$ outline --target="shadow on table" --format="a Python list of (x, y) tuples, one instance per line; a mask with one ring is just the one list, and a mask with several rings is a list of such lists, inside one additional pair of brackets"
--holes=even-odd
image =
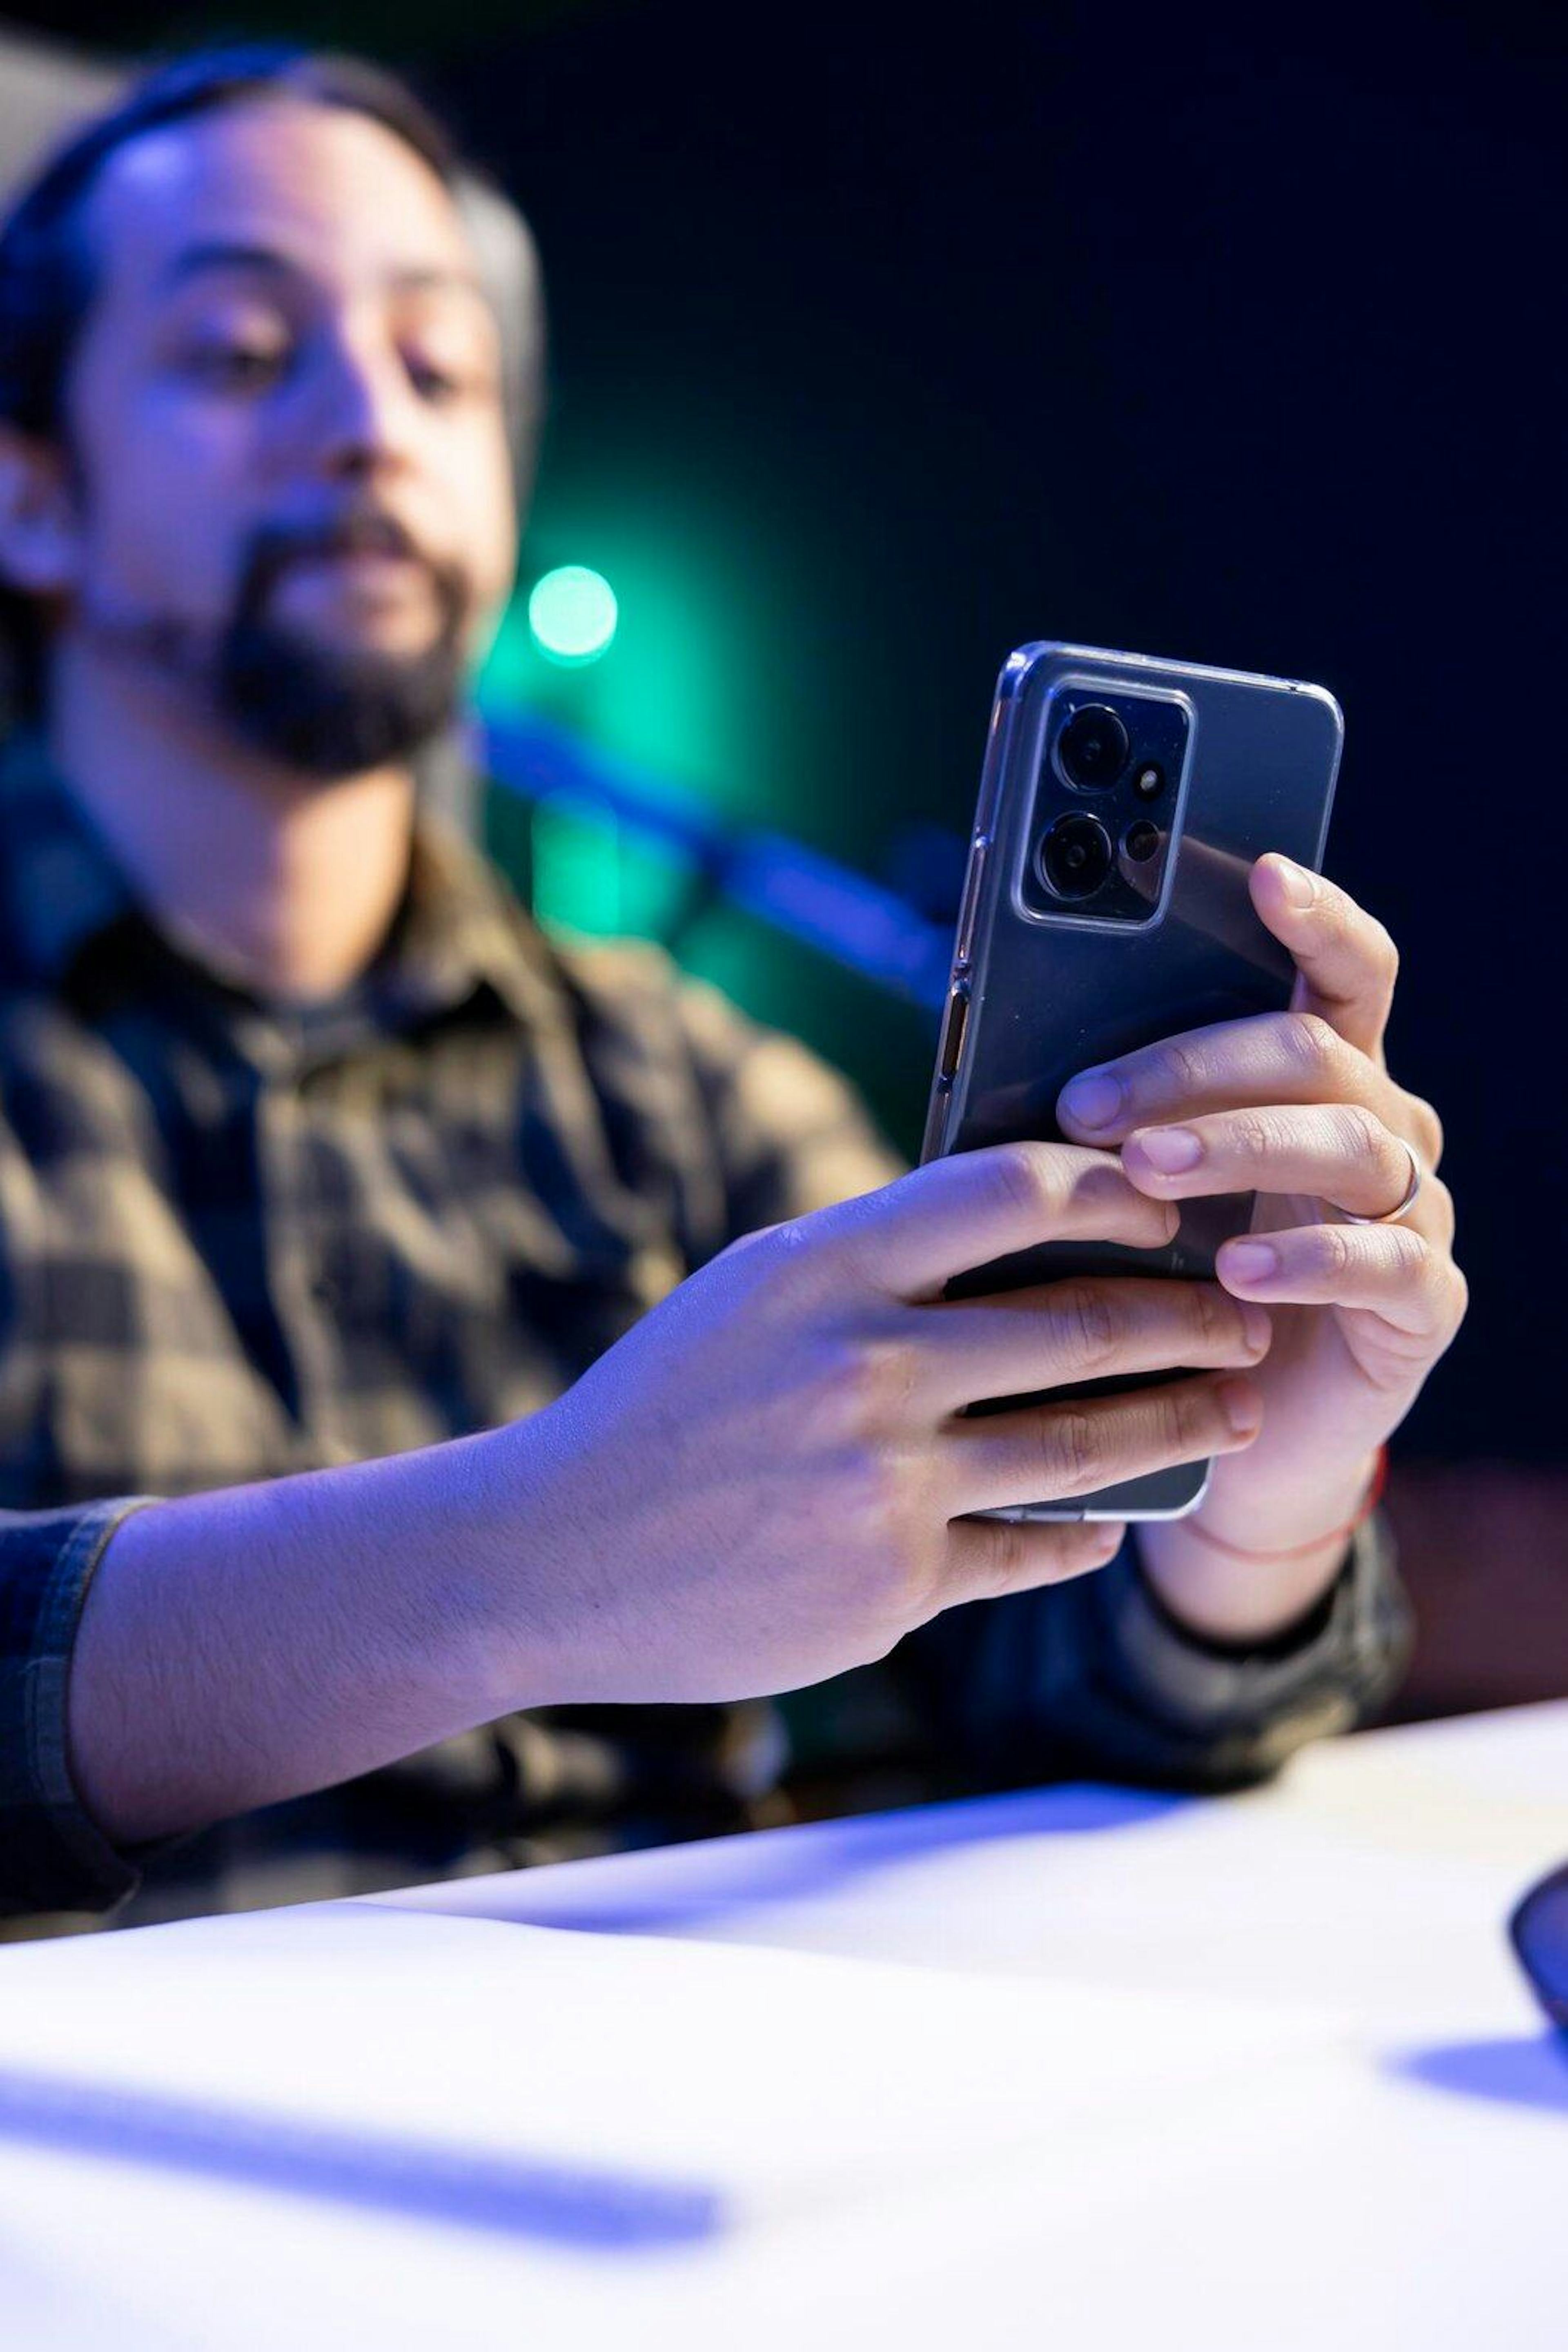
[[(730, 1837), (465, 1881), (425, 1890), (407, 1906), (459, 1916), (611, 1935), (676, 1931), (696, 1921), (710, 1922), (730, 1911), (819, 1896), (848, 1887), (925, 1853), (1003, 1840), (1072, 1835), (1142, 1825), (1191, 1805), (1190, 1798), (1115, 1787), (1072, 1785)], [(397, 1904), (397, 1897), (369, 1896), (362, 1901)]]
[(700, 2186), (503, 2152), (490, 2153), (190, 2099), (132, 2086), (110, 2086), (0, 2068), (0, 2137), (89, 2156), (194, 2173), (252, 2187), (592, 2251), (649, 2251), (713, 2237), (725, 2221), (720, 2196)]
[(1542, 2033), (1439, 2045), (1404, 2053), (1389, 2061), (1389, 2071), (1402, 2078), (1451, 2095), (1510, 2105), (1568, 2114), (1568, 2035), (1550, 2030)]

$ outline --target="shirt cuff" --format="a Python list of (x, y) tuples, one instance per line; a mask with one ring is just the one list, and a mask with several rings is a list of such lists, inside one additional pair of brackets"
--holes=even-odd
[(104, 1837), (82, 1807), (68, 1768), (67, 1696), (72, 1654), (86, 1597), (103, 1552), (117, 1527), (151, 1497), (123, 1497), (71, 1509), (0, 1517), (0, 1912), (102, 1911), (123, 1900), (138, 1885), (139, 1873)]
[(1398, 1578), (1392, 1534), (1382, 1513), (1373, 1513), (1352, 1535), (1338, 1580), (1295, 1633), (1251, 1649), (1223, 1647), (1186, 1630), (1165, 1608), (1144, 1576), (1132, 1535), (1094, 1585), (1093, 1602), (1100, 1629), (1097, 1678), (1109, 1728), (1115, 1720), (1128, 1763), (1141, 1759), (1152, 1775), (1210, 1787), (1237, 1786), (1266, 1778), (1308, 1740), (1354, 1727), (1389, 1695), (1407, 1662), (1412, 1638), (1412, 1616)]

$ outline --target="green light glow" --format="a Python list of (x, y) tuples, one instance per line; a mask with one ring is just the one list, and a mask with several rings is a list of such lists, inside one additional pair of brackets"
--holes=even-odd
[(582, 565), (565, 565), (549, 571), (534, 584), (528, 600), (528, 622), (536, 645), (549, 660), (574, 667), (597, 660), (607, 651), (616, 633), (618, 616), (617, 598), (601, 573)]

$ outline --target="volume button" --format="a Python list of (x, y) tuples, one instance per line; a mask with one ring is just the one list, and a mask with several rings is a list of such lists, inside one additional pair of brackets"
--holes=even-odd
[(960, 910), (954, 955), (955, 968), (963, 969), (969, 965), (972, 954), (973, 931), (989, 837), (979, 833), (973, 841)]
[(939, 1055), (939, 1076), (942, 1082), (950, 1084), (955, 1075), (961, 1054), (969, 1007), (969, 990), (963, 982), (955, 982), (950, 992), (947, 1014)]

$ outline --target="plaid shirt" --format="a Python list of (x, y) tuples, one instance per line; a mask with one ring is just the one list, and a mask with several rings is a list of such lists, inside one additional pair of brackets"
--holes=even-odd
[[(422, 829), (393, 937), (361, 986), (305, 1014), (257, 1003), (157, 933), (36, 745), (15, 744), (0, 774), (0, 1902), (16, 1914), (121, 1911), (128, 1920), (332, 1893), (778, 1819), (789, 1740), (774, 1706), (558, 1709), (511, 1717), (342, 1787), (140, 1855), (111, 1851), (77, 1803), (65, 1749), (65, 1688), (74, 1630), (94, 1565), (131, 1502), (385, 1454), (527, 1414), (552, 1399), (678, 1282), (741, 1234), (885, 1182), (900, 1170), (842, 1081), (792, 1039), (760, 1029), (647, 945), (557, 945), (526, 917), (486, 863), (458, 842)], [(1282, 1650), (1233, 1656), (1190, 1641), (1162, 1615), (1128, 1551), (1098, 1579), (949, 1615), (903, 1646), (892, 1672), (826, 1685), (803, 1715), (805, 1747), (909, 1757), (997, 1780), (1082, 1768), (1210, 1786), (1255, 1778), (1310, 1733), (1351, 1723), (1383, 1692), (1403, 1647), (1404, 1616), (1384, 1534), (1371, 1528), (1315, 1622)]]

